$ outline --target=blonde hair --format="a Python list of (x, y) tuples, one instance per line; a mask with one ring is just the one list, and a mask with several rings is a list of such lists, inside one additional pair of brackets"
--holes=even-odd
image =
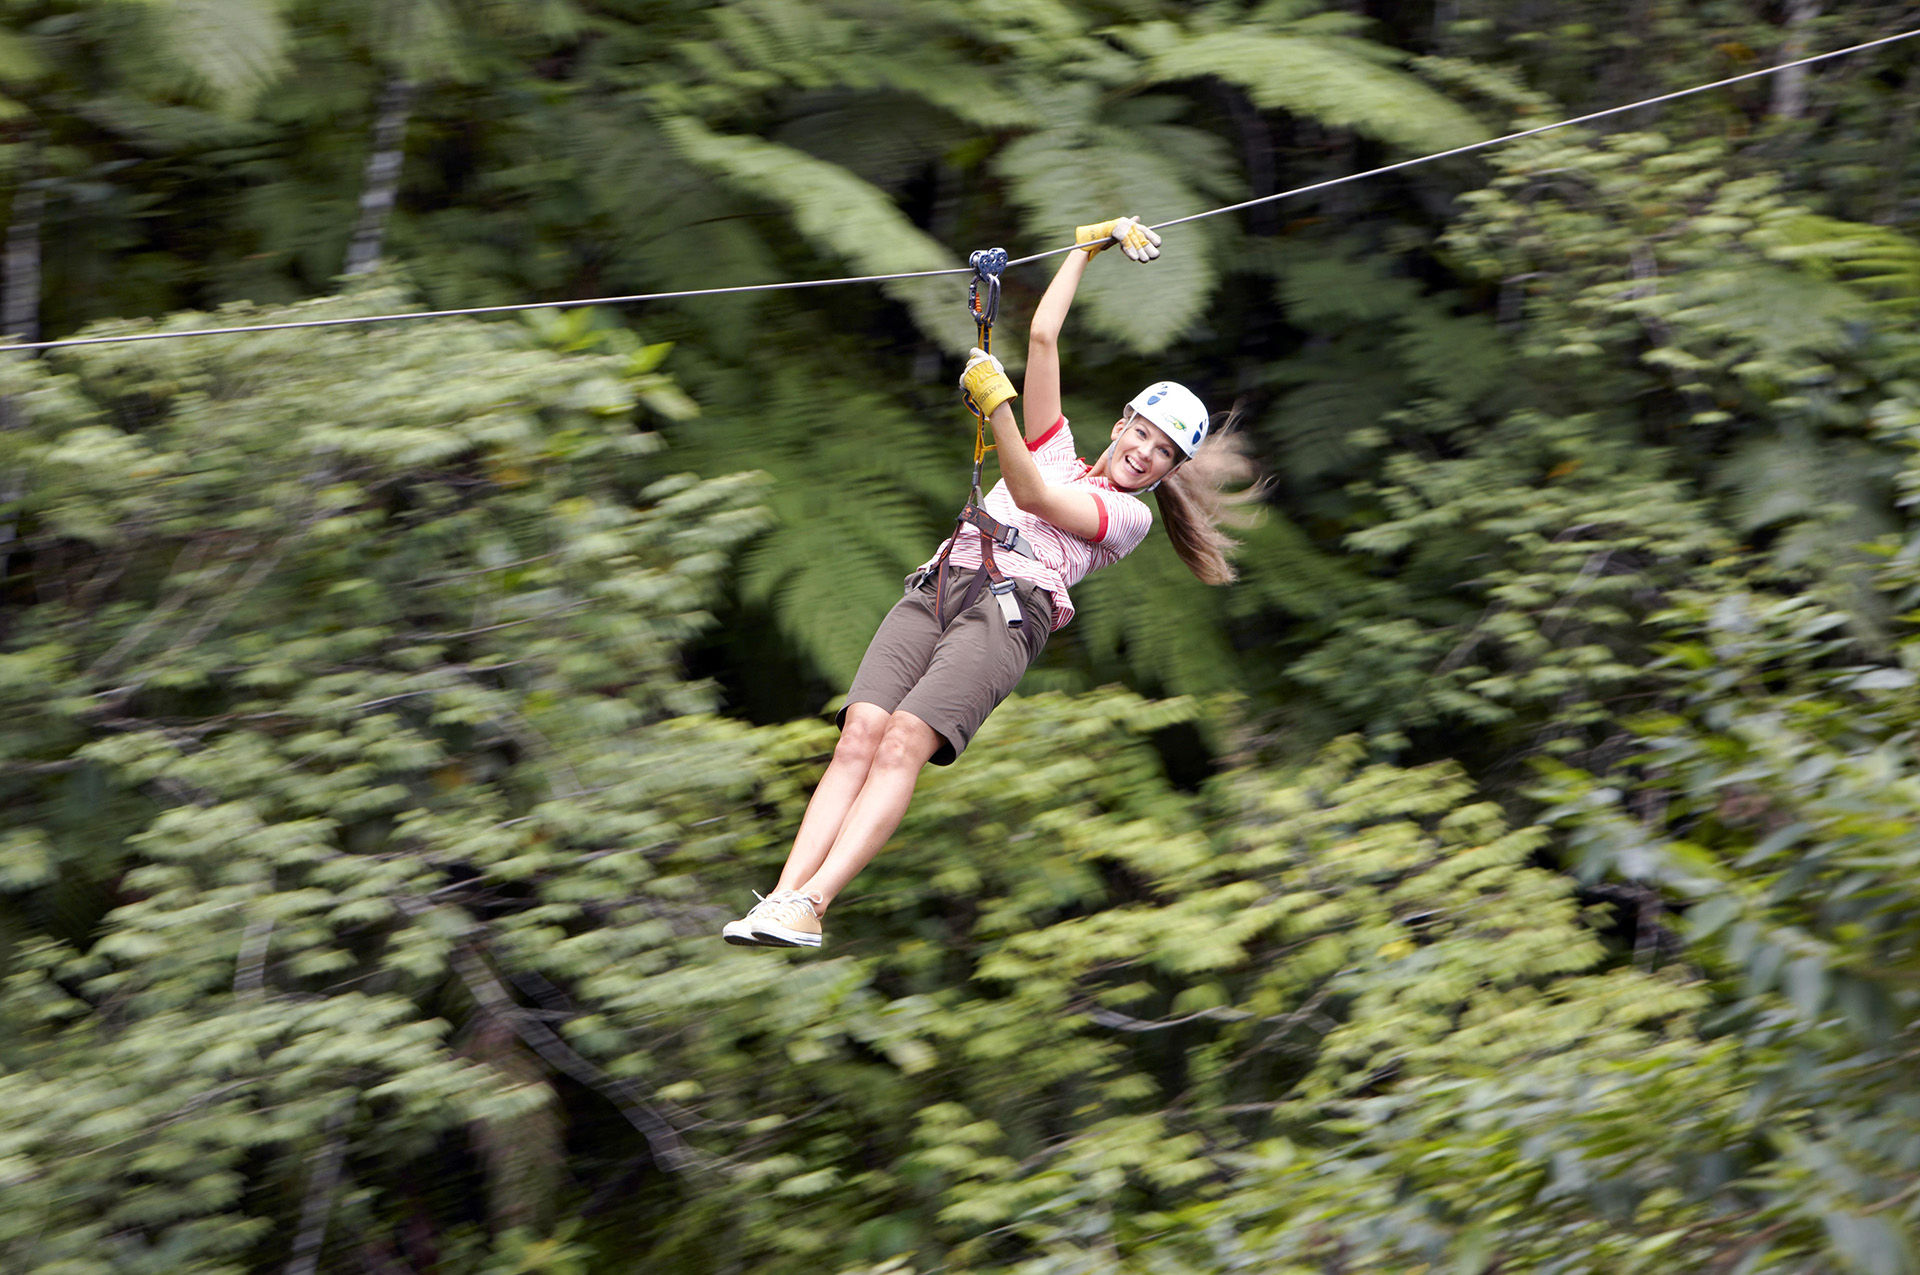
[(1194, 575), (1206, 585), (1225, 585), (1237, 579), (1237, 571), (1227, 555), (1241, 543), (1222, 530), (1223, 526), (1242, 527), (1251, 526), (1258, 512), (1245, 507), (1257, 502), (1265, 484), (1256, 482), (1258, 467), (1246, 452), (1243, 437), (1231, 432), (1239, 419), (1238, 407), (1226, 413), (1193, 458), (1176, 466), (1161, 482), (1155, 492), (1171, 546)]

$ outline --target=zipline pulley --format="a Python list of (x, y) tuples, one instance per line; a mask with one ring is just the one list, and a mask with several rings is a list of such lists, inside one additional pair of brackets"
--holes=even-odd
[(968, 262), (975, 272), (969, 286), (969, 310), (979, 330), (981, 348), (990, 352), (989, 347), (991, 326), (995, 320), (1000, 296), (1001, 276), (1009, 261), (1007, 252), (1001, 247), (973, 251)]

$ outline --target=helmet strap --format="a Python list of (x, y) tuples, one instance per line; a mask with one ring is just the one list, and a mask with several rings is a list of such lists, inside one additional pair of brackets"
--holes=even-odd
[(1176, 459), (1166, 473), (1149, 485), (1139, 490), (1145, 492), (1151, 492), (1157, 489), (1162, 482), (1189, 459), (1183, 456)]

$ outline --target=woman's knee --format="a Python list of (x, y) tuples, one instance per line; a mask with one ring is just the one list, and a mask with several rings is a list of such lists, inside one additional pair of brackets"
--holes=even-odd
[(861, 702), (857, 702), (848, 706), (840, 738), (835, 748), (834, 759), (864, 766), (871, 764), (891, 723), (891, 716), (878, 706)]
[(876, 768), (917, 770), (926, 764), (938, 747), (941, 738), (928, 724), (910, 713), (896, 712), (888, 720), (884, 733), (879, 740), (873, 763)]

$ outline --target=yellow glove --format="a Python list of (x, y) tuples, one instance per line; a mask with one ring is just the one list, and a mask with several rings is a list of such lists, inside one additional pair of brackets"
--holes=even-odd
[(1160, 256), (1161, 236), (1144, 226), (1135, 217), (1123, 217), (1116, 219), (1078, 227), (1075, 233), (1076, 245), (1092, 256), (1117, 242), (1130, 259), (1143, 264)]
[(983, 417), (990, 417), (998, 407), (1016, 397), (1016, 392), (1001, 363), (997, 358), (975, 347), (971, 351), (960, 381), (968, 401)]

